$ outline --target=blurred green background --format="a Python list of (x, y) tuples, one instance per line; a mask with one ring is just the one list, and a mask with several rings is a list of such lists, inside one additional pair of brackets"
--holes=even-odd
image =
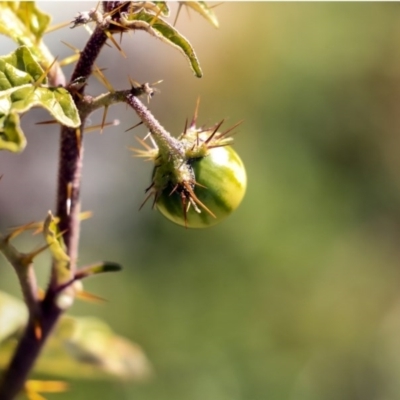
[[(106, 48), (98, 62), (115, 88), (127, 88), (128, 75), (140, 82), (164, 80), (149, 107), (169, 131), (179, 134), (193, 113), (197, 97), (201, 97), (199, 124), (212, 124), (226, 117), (225, 128), (244, 118), (235, 138), (235, 147), (247, 165), (248, 191), (240, 208), (227, 221), (207, 230), (186, 230), (170, 223), (148, 206), (138, 213), (151, 173), (151, 166), (133, 158), (127, 147), (136, 146), (134, 135), (145, 136), (144, 128), (123, 132), (139, 121), (132, 111), (122, 106), (109, 110), (109, 119), (118, 118), (121, 126), (86, 136), (81, 208), (93, 211), (94, 217), (82, 224), (80, 265), (104, 259), (122, 263), (123, 272), (87, 280), (86, 289), (109, 300), (103, 306), (77, 302), (70, 312), (76, 315), (96, 315), (104, 319), (119, 333), (142, 345), (155, 369), (154, 378), (143, 384), (72, 381), (72, 391), (49, 399), (228, 400), (373, 400), (400, 399), (400, 9), (399, 3), (268, 3), (236, 2), (223, 4), (215, 9), (221, 25), (217, 31), (196, 13), (182, 11), (177, 26), (195, 47), (205, 75), (201, 80), (194, 77), (181, 53), (142, 32), (123, 37), (122, 45), (129, 58), (125, 59), (113, 48)], [(58, 147), (58, 128), (31, 125), (50, 117), (42, 110), (24, 116), (23, 125), (29, 127), (27, 148), (21, 155), (0, 154), (0, 230), (44, 217), (49, 209), (54, 210)], [(72, 52), (59, 41), (63, 40), (82, 48), (88, 36), (84, 28), (66, 29), (48, 35), (49, 48), (62, 59)], [(55, 22), (72, 20), (77, 12), (95, 7), (95, 2), (42, 3), (38, 6), (52, 14)], [(12, 269), (0, 258), (0, 290), (19, 293)], [(48, 260), (44, 255), (37, 268), (43, 286), (48, 272)], [(28, 236), (18, 241), (22, 249), (31, 249), (37, 241)], [(88, 92), (96, 94), (106, 91), (93, 80)], [(4, 38), (0, 39), (5, 54), (15, 47)], [(101, 113), (93, 116), (92, 125), (101, 120)], [(178, 5), (171, 5), (173, 18)]]

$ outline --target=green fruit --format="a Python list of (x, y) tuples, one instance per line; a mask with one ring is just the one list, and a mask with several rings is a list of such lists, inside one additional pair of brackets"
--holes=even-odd
[(191, 228), (202, 228), (212, 226), (223, 220), (237, 208), (243, 199), (246, 189), (247, 179), (243, 162), (233, 148), (229, 146), (222, 146), (209, 149), (208, 154), (204, 157), (188, 160), (187, 165), (194, 173), (194, 182), (178, 189), (172, 183), (168, 183), (164, 189), (156, 196), (156, 208), (168, 219), (180, 225)]

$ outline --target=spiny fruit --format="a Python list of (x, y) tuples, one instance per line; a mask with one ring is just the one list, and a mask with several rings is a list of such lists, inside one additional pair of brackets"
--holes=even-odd
[(136, 150), (139, 155), (152, 159), (154, 163), (151, 185), (145, 191), (149, 193), (142, 205), (150, 198), (154, 198), (153, 205), (168, 219), (187, 228), (200, 228), (212, 226), (223, 220), (237, 208), (243, 199), (246, 190), (247, 180), (244, 164), (236, 152), (230, 145), (233, 139), (228, 135), (238, 124), (224, 132), (219, 132), (222, 122), (211, 128), (196, 128), (197, 109), (190, 127), (185, 127), (184, 131), (174, 142), (173, 148), (166, 150), (157, 144), (157, 137), (150, 133), (156, 148), (152, 148), (142, 141), (147, 150)]

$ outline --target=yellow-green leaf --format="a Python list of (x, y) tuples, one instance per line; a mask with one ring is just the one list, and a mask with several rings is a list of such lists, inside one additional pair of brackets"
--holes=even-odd
[(161, 18), (157, 17), (152, 14), (145, 11), (139, 11), (141, 12), (128, 14), (129, 13), (121, 13), (121, 19), (124, 25), (132, 29), (139, 29), (144, 30), (168, 44), (176, 48), (182, 52), (188, 60), (192, 69), (197, 77), (202, 77), (202, 73), (200, 65), (194, 50), (190, 43), (180, 32), (167, 22)]
[(22, 151), (26, 144), (26, 139), (20, 127), (18, 115), (23, 113), (35, 106), (40, 106), (48, 110), (53, 117), (61, 124), (71, 127), (76, 127), (80, 125), (80, 120), (78, 112), (71, 96), (68, 91), (63, 88), (56, 88), (44, 86), (37, 86), (36, 81), (44, 74), (41, 66), (37, 63), (29, 50), (26, 46), (21, 46), (10, 54), (0, 58), (0, 150), (7, 150), (15, 152)]
[(16, 298), (5, 293), (0, 291), (0, 343), (4, 340), (18, 331), (26, 324), (28, 317), (28, 312), (24, 302)]
[(49, 15), (42, 12), (37, 8), (34, 2), (17, 1), (15, 2), (0, 2), (0, 33), (8, 36), (18, 43), (22, 44), (23, 43), (28, 45), (39, 41), (49, 24), (51, 19)]

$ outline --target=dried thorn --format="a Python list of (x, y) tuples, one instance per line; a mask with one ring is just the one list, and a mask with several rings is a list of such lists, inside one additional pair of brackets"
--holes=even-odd
[(179, 184), (176, 184), (172, 190), (169, 194), (170, 197), (178, 188), (179, 186)]
[(104, 125), (105, 127), (105, 122), (107, 114), (108, 109), (108, 105), (107, 104), (104, 108), (103, 117), (102, 117), (100, 133), (101, 134), (103, 133)]
[[(142, 203), (139, 208), (139, 212), (140, 211), (149, 199), (153, 196), (155, 197), (155, 193), (151, 191), (146, 197)], [(146, 192), (153, 187), (154, 183), (155, 182), (153, 182), (150, 187), (146, 189)], [(153, 205), (154, 207), (154, 202)]]
[(45, 70), (42, 74), (37, 81), (35, 81), (33, 85), (36, 87), (39, 87), (48, 74), (51, 69), (56, 62), (58, 57), (59, 56), (56, 56), (53, 61)]
[(198, 115), (199, 106), (200, 102), (200, 95), (197, 99), (194, 115), (192, 120), (191, 123), (190, 127), (192, 128), (195, 127)]
[(195, 202), (197, 204), (210, 214), (212, 216), (215, 218), (216, 218), (215, 214), (210, 210), (199, 200), (190, 186), (186, 183), (184, 183), (185, 189), (186, 189), (190, 196)]
[(221, 133), (219, 137), (221, 138), (227, 136), (229, 132), (230, 132), (242, 123), (243, 123), (244, 120), (240, 120), (240, 121), (233, 125), (232, 127), (228, 128), (225, 132)]
[(206, 186), (201, 184), (196, 181), (194, 183), (195, 186), (198, 186), (202, 188), (208, 189)]
[(68, 183), (67, 184), (67, 192), (66, 207), (66, 211), (67, 215), (70, 215), (70, 212), (72, 200), (72, 183), (70, 182)]
[(23, 232), (33, 228), (36, 224), (35, 222), (31, 222), (29, 223), (28, 223), (19, 227), (16, 227), (11, 233), (6, 236), (5, 241), (8, 242), (16, 237)]
[(185, 136), (187, 132), (188, 118), (186, 118), (185, 123), (183, 134), (183, 136)]
[(97, 130), (102, 129), (102, 127), (118, 126), (120, 122), (120, 121), (116, 119), (110, 122), (104, 123), (104, 125), (95, 125), (84, 129), (84, 134), (86, 134)]
[(66, 46), (72, 50), (76, 53), (80, 53), (81, 51), (76, 47), (71, 44), (69, 44), (69, 43), (62, 40), (61, 39), (61, 43), (62, 43)]
[(37, 125), (55, 124), (56, 124), (60, 123), (56, 120), (46, 120), (48, 121), (43, 121), (35, 123)]
[(232, 143), (228, 143), (224, 142), (226, 143), (221, 143), (213, 145), (210, 145), (206, 147), (209, 149), (221, 147), (228, 146)]
[(162, 10), (160, 8), (156, 14), (155, 14), (153, 18), (150, 22), (149, 25), (152, 26), (153, 26), (153, 25), (157, 20), (159, 16), (160, 15)]
[(78, 61), (80, 54), (76, 54), (69, 56), (65, 58), (59, 62), (60, 67), (64, 67), (65, 66), (73, 63)]
[(36, 250), (28, 254), (25, 254), (23, 258), (23, 263), (27, 265), (26, 266), (30, 265), (33, 261), (34, 258), (41, 253), (49, 248), (51, 246), (48, 244), (46, 244)]
[(82, 134), (80, 128), (78, 128), (75, 130), (77, 142), (77, 148), (80, 152), (82, 141)]
[(80, 291), (76, 291), (75, 295), (76, 297), (77, 298), (84, 301), (95, 303), (103, 303), (108, 301), (106, 299), (89, 292), (82, 290)]
[(217, 132), (220, 127), (223, 123), (224, 122), (224, 118), (220, 123), (217, 124), (214, 130), (210, 136), (209, 136), (205, 142), (205, 144), (208, 144), (212, 139)]
[(35, 338), (39, 341), (41, 340), (42, 336), (42, 328), (39, 320), (35, 320), (34, 323), (34, 332)]
[(144, 148), (149, 151), (156, 150), (150, 146), (142, 139), (138, 137), (135, 137), (136, 140), (144, 147), (146, 147)]
[(45, 297), (45, 291), (43, 289), (39, 288), (37, 290), (37, 297), (41, 302)]
[(173, 25), (175, 27), (176, 24), (180, 13), (181, 9), (183, 5), (184, 4), (180, 3), (179, 4), (177, 12)]
[(121, 55), (125, 58), (127, 58), (126, 54), (124, 52), (121, 47), (115, 40), (110, 32), (106, 31), (105, 32), (106, 34), (110, 40), (119, 51)]
[(72, 22), (68, 21), (66, 22), (64, 22), (53, 25), (49, 27), (45, 30), (44, 34), (47, 34), (66, 27)]
[(129, 128), (124, 131), (125, 132), (127, 132), (134, 129), (135, 128), (143, 124), (143, 123), (141, 120), (140, 122)]
[(102, 71), (104, 70), (99, 68), (98, 69), (97, 65), (94, 65), (94, 75), (99, 81), (101, 83), (112, 93), (116, 92), (115, 91), (115, 90), (109, 81), (105, 76)]

